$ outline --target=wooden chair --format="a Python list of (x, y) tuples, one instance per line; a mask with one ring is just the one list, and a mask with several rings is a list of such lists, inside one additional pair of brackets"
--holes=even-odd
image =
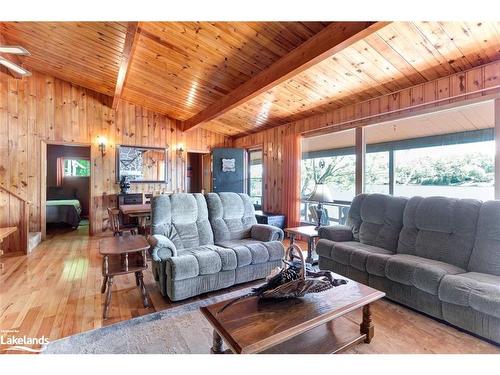
[(131, 235), (135, 235), (139, 232), (138, 231), (137, 227), (135, 226), (124, 225), (120, 223), (119, 214), (119, 210), (116, 208), (109, 208), (107, 209), (108, 213), (109, 221), (114, 236), (122, 236), (124, 231), (125, 232), (130, 232)]

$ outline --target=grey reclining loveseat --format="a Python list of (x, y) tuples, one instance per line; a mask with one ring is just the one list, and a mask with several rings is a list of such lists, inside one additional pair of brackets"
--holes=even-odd
[(153, 273), (155, 279), (158, 283), (163, 296), (167, 296), (173, 301), (181, 300), (204, 293), (228, 287), (237, 284), (266, 277), (275, 266), (280, 266), (284, 255), (283, 238), (283, 232), (279, 227), (257, 224), (253, 206), (248, 196), (244, 194), (226, 193), (204, 195), (199, 194), (176, 193), (171, 195), (164, 195), (152, 198), (152, 234), (149, 238)]
[(317, 248), (320, 269), (328, 269), (383, 291), (388, 298), (445, 321), (500, 344), (500, 201), (483, 202), (475, 200), (438, 197), (414, 197), (409, 199), (378, 194), (362, 194), (354, 198), (349, 214), (347, 226), (324, 227), (320, 229)]

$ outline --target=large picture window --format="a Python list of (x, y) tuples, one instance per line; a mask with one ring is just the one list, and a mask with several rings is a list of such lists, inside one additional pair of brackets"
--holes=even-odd
[(366, 153), (365, 166), (365, 193), (375, 193), (390, 194), (390, 179), (389, 170), (390, 166), (389, 162), (390, 154), (387, 150), (382, 152), (370, 152)]
[(263, 174), (263, 153), (261, 149), (256, 150), (250, 150), (248, 153), (249, 166), (248, 171), (249, 171), (248, 186), (248, 193), (253, 203), (255, 208), (259, 210), (262, 209), (262, 196)]
[[(421, 196), (425, 197), (434, 196), (475, 199), (484, 201), (494, 199), (495, 163), (495, 146), (493, 129), (488, 128), (428, 136), (367, 143), (366, 150), (364, 185), (364, 193), (380, 193), (406, 197)], [(333, 132), (331, 137), (327, 135), (313, 140), (319, 149), (304, 153), (301, 168), (301, 185), (302, 201), (301, 216), (303, 222), (312, 222), (309, 208), (313, 204), (308, 199), (314, 188), (315, 182), (326, 183), (329, 187), (334, 201), (324, 204), (328, 212), (330, 221), (334, 223), (341, 223), (345, 215), (343, 205), (349, 205), (355, 195), (355, 147), (346, 142), (341, 143), (342, 137)], [(374, 127), (370, 129), (372, 139), (390, 139), (397, 130)], [(335, 142), (344, 147), (326, 148), (335, 146)]]
[(394, 194), (409, 197), (417, 195), (422, 196), (442, 196), (486, 200), (494, 199), (494, 168), (495, 146), (494, 141), (486, 141), (473, 143), (446, 145), (434, 147), (416, 148), (395, 151), (395, 179)]

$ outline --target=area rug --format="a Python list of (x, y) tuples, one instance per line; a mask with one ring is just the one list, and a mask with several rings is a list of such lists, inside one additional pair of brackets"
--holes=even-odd
[[(177, 307), (143, 316), (65, 338), (49, 343), (45, 348), (43, 354), (208, 354), (212, 343), (212, 328), (199, 311), (200, 307), (236, 297), (248, 292), (251, 288), (247, 288), (188, 303)], [(438, 353), (443, 354), (500, 353), (500, 348), (447, 325), (387, 300), (380, 300), (372, 304), (372, 314), (376, 332), (374, 340), (369, 344), (360, 344), (348, 349), (342, 353), (399, 354), (423, 354)], [(353, 322), (360, 322), (361, 312), (357, 310), (346, 315)]]
[(200, 307), (208, 305), (228, 299), (237, 297), (250, 291), (251, 287), (197, 301), (166, 310), (146, 315), (111, 325), (57, 340), (46, 345), (43, 354), (174, 354), (209, 354), (212, 342), (212, 327), (199, 311)]

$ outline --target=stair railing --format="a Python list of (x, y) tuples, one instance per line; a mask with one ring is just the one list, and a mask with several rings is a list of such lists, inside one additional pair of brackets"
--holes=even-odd
[[(0, 190), (2, 190), (14, 197), (22, 202), (21, 211), (21, 217), (18, 230), (20, 238), (20, 250), (27, 254), (29, 250), (29, 205), (32, 205), (33, 203), (16, 192), (10, 189), (5, 186), (0, 184)], [(4, 252), (0, 250), (0, 257)]]

